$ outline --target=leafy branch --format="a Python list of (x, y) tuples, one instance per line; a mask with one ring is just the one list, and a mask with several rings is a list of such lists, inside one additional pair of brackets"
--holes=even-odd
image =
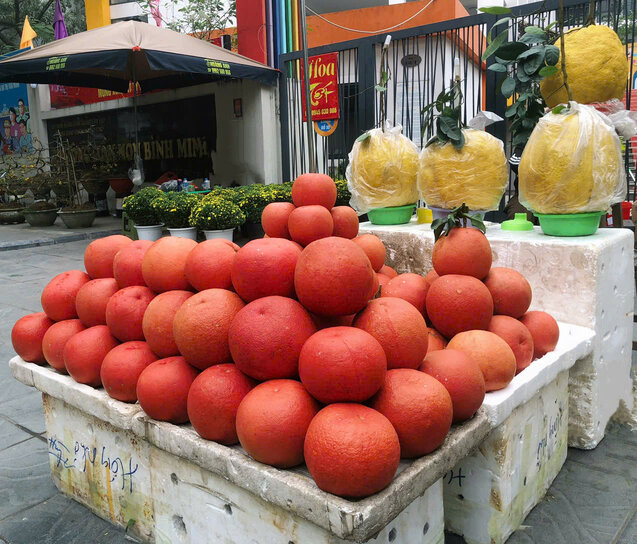
[(462, 205), (454, 209), (448, 214), (447, 218), (440, 218), (433, 221), (431, 227), (434, 232), (435, 240), (436, 241), (442, 236), (449, 235), (449, 234), (453, 228), (467, 228), (467, 222), (470, 222), (472, 226), (477, 228), (484, 233), (486, 233), (486, 227), (480, 217), (469, 214), (470, 210), (464, 202)]
[(462, 130), (466, 126), (462, 123), (461, 116), (461, 106), (463, 99), (460, 86), (457, 81), (451, 88), (443, 90), (438, 96), (435, 101), (429, 104), (422, 109), (421, 113), (424, 117), (424, 121), (422, 131), (423, 135), (427, 130), (432, 130), (435, 123), (435, 135), (424, 145), (427, 147), (435, 142), (443, 144), (450, 142), (457, 149), (461, 149), (465, 143), (465, 138)]

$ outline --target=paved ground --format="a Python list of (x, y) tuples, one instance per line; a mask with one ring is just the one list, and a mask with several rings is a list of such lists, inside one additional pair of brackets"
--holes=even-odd
[(59, 216), (52, 227), (32, 227), (26, 223), (11, 225), (0, 225), (0, 251), (11, 250), (21, 247), (28, 247), (43, 246), (69, 242), (74, 240), (91, 239), (109, 234), (120, 233), (123, 219), (108, 216), (96, 218), (92, 227), (79, 229), (66, 229)]
[[(0, 252), (0, 438), (0, 544), (99, 544), (122, 543), (126, 541), (124, 533), (92, 514), (85, 508), (61, 495), (50, 480), (40, 393), (12, 379), (7, 362), (14, 355), (9, 338), (12, 324), (22, 315), (41, 310), (39, 300), (41, 290), (52, 276), (65, 270), (83, 268), (82, 254), (89, 241), (83, 241), (11, 251)], [(637, 434), (624, 429), (613, 429), (596, 450), (588, 452), (569, 450), (567, 463), (543, 501), (532, 512), (525, 522), (525, 527), (510, 538), (509, 544), (636, 544), (637, 539)], [(463, 541), (449, 534), (447, 544), (459, 544)], [(2, 226), (0, 236), (5, 232)]]

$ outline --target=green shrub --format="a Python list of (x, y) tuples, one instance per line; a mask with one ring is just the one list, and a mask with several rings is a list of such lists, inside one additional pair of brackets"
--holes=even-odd
[(334, 180), (337, 188), (337, 195), (336, 206), (348, 206), (351, 198), (351, 194), (348, 188), (346, 180)]
[(169, 228), (185, 228), (189, 227), (189, 220), (192, 209), (197, 205), (200, 199), (196, 194), (181, 191), (179, 192), (167, 192), (163, 198), (154, 200), (152, 205), (161, 221)]
[(233, 228), (241, 226), (246, 220), (246, 216), (239, 206), (234, 204), (231, 200), (218, 196), (214, 198), (205, 198), (192, 209), (189, 222), (191, 226), (195, 227), (201, 230), (221, 230)]
[(151, 187), (147, 187), (132, 195), (126, 197), (123, 202), (123, 210), (136, 225), (143, 226), (157, 225), (161, 222), (153, 205), (154, 200), (165, 198), (165, 194), (157, 188)]

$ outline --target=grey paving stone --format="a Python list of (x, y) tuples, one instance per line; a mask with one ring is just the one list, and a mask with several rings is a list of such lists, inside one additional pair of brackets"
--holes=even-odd
[(32, 388), (27, 388), (29, 391), (22, 394), (12, 400), (0, 403), (0, 415), (17, 423), (35, 434), (42, 434), (46, 429), (42, 404), (42, 397), (40, 392)]
[(56, 495), (27, 510), (0, 521), (0, 537), (5, 539), (8, 544), (62, 543), (67, 544), (113, 544), (127, 542), (123, 530), (115, 527), (108, 522), (96, 516), (83, 506), (57, 493)]
[(57, 491), (50, 477), (49, 468), (48, 450), (45, 442), (37, 438), (33, 438), (0, 451), (0, 521), (39, 503), (55, 495)]
[(41, 281), (30, 281), (13, 284), (5, 284), (0, 290), (0, 307), (8, 306), (25, 310), (25, 314), (42, 311), (40, 298), (43, 286)]
[(632, 518), (628, 522), (626, 526), (623, 530), (617, 541), (617, 544), (633, 544), (637, 543), (637, 507), (636, 507)]
[(34, 437), (21, 429), (19, 427), (5, 419), (0, 414), (0, 435), (1, 439), (0, 446), (0, 451), (25, 441)]

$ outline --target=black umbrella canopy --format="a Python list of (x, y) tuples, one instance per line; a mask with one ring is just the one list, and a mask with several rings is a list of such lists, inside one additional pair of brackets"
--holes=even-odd
[(267, 66), (197, 38), (137, 21), (126, 21), (81, 33), (43, 45), (0, 62), (0, 82), (37, 83), (99, 88), (122, 92), (128, 91), (130, 82), (135, 81), (140, 84), (142, 92), (157, 89), (177, 88), (204, 83), (225, 78), (248, 78), (272, 85), (276, 83), (279, 72)]

